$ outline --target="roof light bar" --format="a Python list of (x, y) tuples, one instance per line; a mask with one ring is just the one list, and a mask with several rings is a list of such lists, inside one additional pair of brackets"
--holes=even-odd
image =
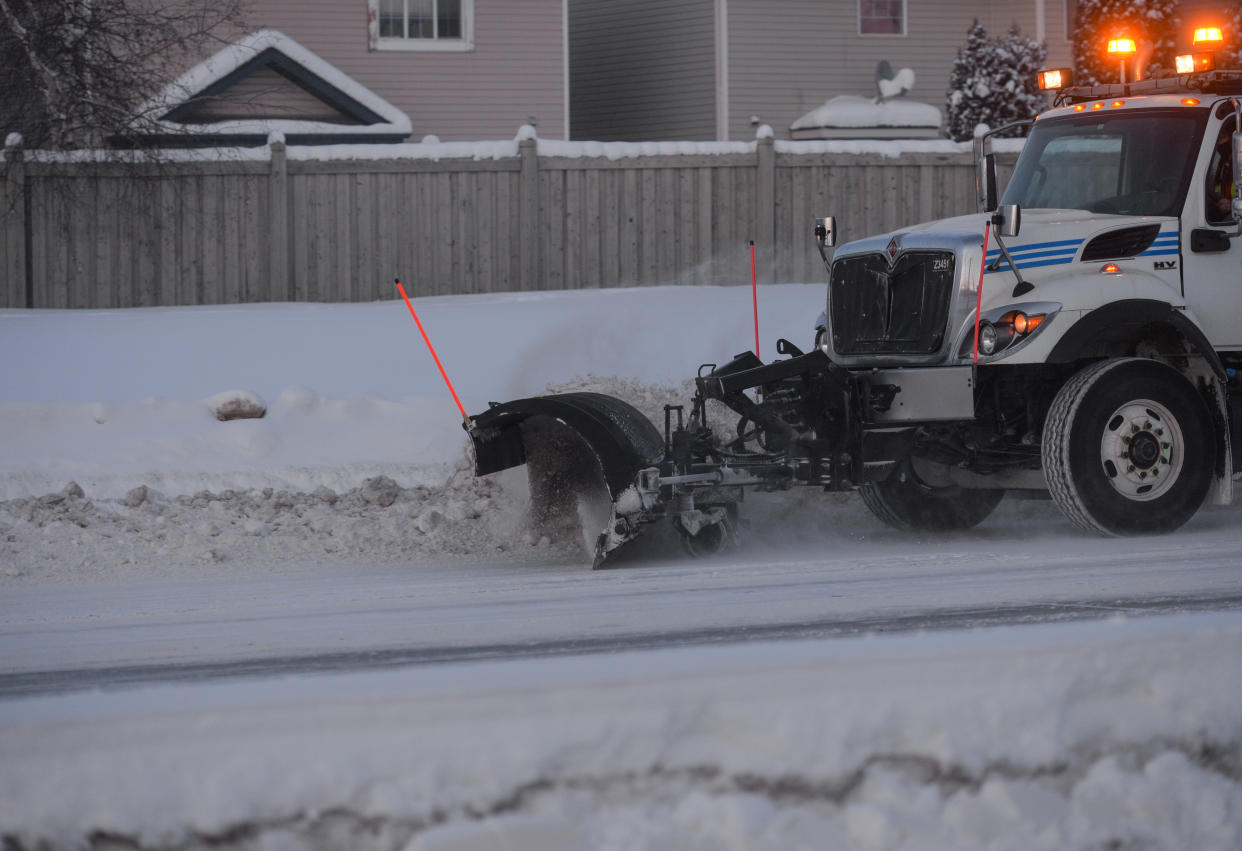
[(1177, 74), (1185, 74), (1215, 70), (1215, 53), (1200, 53), (1179, 55), (1175, 57), (1175, 66)]
[(1196, 46), (1202, 43), (1217, 44), (1223, 41), (1221, 28), (1213, 26), (1196, 28), (1193, 35), (1193, 42)]
[(1072, 83), (1073, 77), (1072, 68), (1057, 68), (1038, 71), (1037, 80), (1038, 88), (1042, 90), (1057, 90), (1069, 87)]

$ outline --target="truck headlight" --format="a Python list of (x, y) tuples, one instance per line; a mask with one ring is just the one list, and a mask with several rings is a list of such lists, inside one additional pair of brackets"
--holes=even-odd
[[(1018, 348), (1031, 338), (1054, 317), (1062, 305), (1055, 303), (1034, 303), (1024, 305), (1020, 308), (1003, 308), (985, 313), (978, 325), (978, 355), (988, 357)], [(974, 350), (973, 328), (971, 333), (967, 333), (958, 352), (958, 358), (970, 359)]]
[(996, 327), (990, 323), (981, 323), (979, 331), (979, 344), (978, 349), (980, 354), (987, 355), (992, 355), (997, 351), (998, 335)]

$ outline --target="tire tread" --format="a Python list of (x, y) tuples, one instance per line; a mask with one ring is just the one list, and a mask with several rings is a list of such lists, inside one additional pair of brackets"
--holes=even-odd
[(1088, 510), (1070, 475), (1069, 448), (1069, 434), (1077, 412), (1088, 392), (1104, 374), (1124, 362), (1142, 360), (1137, 358), (1128, 358), (1120, 360), (1105, 360), (1091, 365), (1072, 376), (1055, 398), (1045, 421), (1044, 434), (1041, 446), (1041, 461), (1046, 481), (1053, 500), (1067, 518), (1084, 531), (1109, 536), (1116, 535), (1098, 522)]

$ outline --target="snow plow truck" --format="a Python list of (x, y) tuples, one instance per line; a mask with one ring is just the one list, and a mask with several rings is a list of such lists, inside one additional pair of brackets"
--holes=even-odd
[[(1180, 528), (1205, 502), (1228, 503), (1242, 466), (1242, 165), (1242, 71), (1217, 70), (1128, 83), (1056, 88), (1054, 106), (1035, 118), (1002, 198), (997, 198), (996, 163), (986, 134), (976, 139), (980, 211), (836, 246), (836, 219), (827, 216), (813, 225), (828, 277), (826, 305), (807, 351), (782, 338), (778, 360), (765, 364), (751, 351), (699, 370), (692, 401), (665, 408), (663, 429), (621, 400), (590, 392), (543, 396), (497, 404), (467, 421), (479, 476), (527, 463), (535, 508), (569, 500), (584, 481), (601, 482), (608, 493), (595, 542), (595, 565), (654, 522), (671, 522), (691, 555), (715, 554), (739, 540), (739, 507), (747, 490), (812, 486), (830, 491), (857, 490), (870, 510), (888, 525), (911, 530), (962, 530), (982, 522), (1008, 491), (1044, 491), (1076, 526), (1107, 537), (1164, 533)], [(707, 417), (722, 402), (737, 422), (725, 429)]]

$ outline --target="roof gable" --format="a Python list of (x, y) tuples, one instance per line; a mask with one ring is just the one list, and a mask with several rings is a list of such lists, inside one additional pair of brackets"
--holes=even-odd
[(189, 137), (191, 144), (226, 142), (234, 144), (259, 144), (274, 132), (284, 133), (290, 144), (313, 144), (366, 141), (402, 141), (410, 134), (410, 121), (403, 112), (287, 36), (269, 29), (250, 34), (181, 75), (143, 108), (146, 118), (140, 131), (144, 136), (166, 142)]

